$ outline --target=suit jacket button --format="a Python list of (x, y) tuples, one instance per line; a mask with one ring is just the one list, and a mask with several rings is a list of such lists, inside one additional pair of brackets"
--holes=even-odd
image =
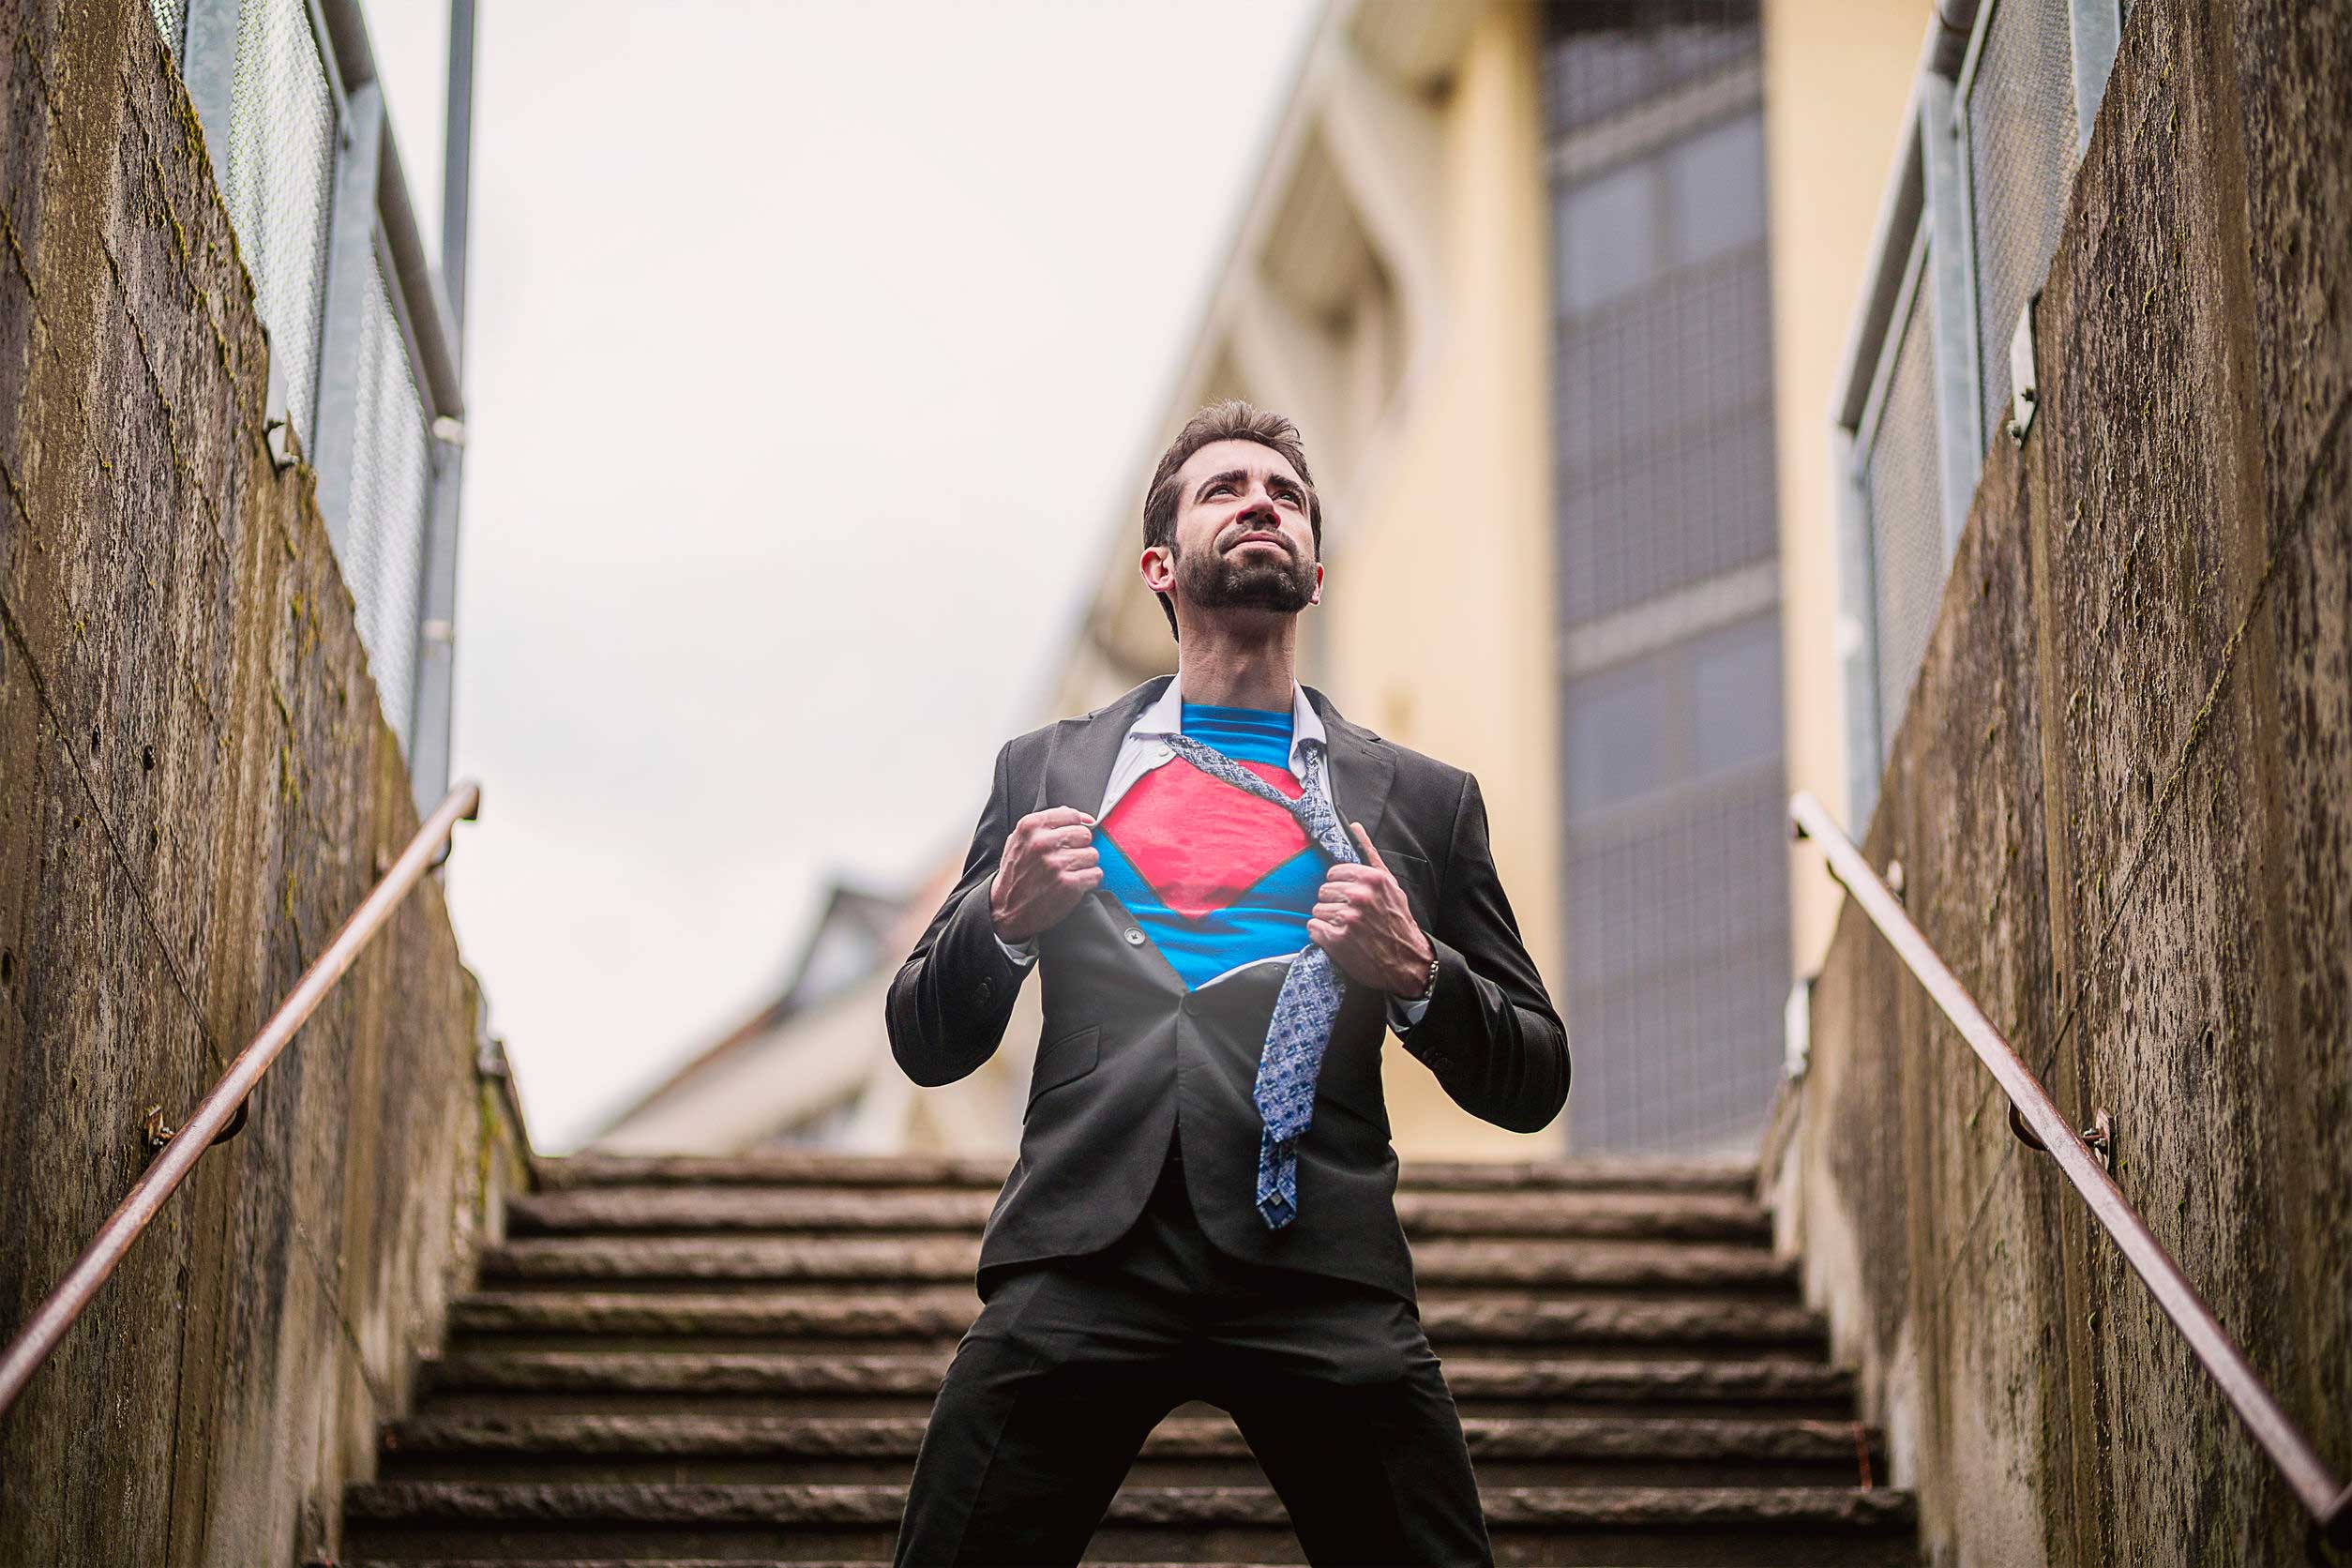
[(1132, 946), (1140, 946), (1145, 940), (1145, 934), (1137, 927), (1132, 926), (1123, 929), (1123, 936), (1124, 941)]
[(992, 993), (992, 982), (984, 978), (979, 984), (977, 989), (978, 999), (983, 1002), (988, 1001)]
[(1199, 1009), (1197, 1000), (1193, 995), (1187, 994), (1182, 1002), (1182, 1011), (1188, 1016), (1197, 1016)]

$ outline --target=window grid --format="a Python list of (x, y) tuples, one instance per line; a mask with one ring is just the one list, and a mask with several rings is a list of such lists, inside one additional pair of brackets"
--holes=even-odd
[(1632, 808), (1602, 821), (1572, 824), (1568, 836), (1572, 872), (1568, 1021), (1578, 1065), (1569, 1108), (1572, 1142), (1583, 1149), (1664, 1149), (1695, 1147), (1760, 1123), (1784, 1057), (1779, 1030), (1788, 977), (1783, 776), (1777, 756), (1770, 763), (1683, 791), (1663, 809)]
[[(1567, 1118), (1576, 1148), (1661, 1151), (1706, 1146), (1760, 1124), (1783, 1058), (1780, 1033), (1788, 972), (1777, 611), (1679, 636), (1625, 663), (1578, 674), (1561, 686), (1568, 1020), (1578, 1065)], [(1666, 595), (1773, 557), (1777, 549), (1768, 272), (1759, 110), (1753, 105), (1704, 124), (1681, 126), (1556, 186), (1555, 478), (1559, 615), (1565, 629), (1606, 616), (1641, 617)], [(1550, 7), (1545, 81), (1551, 137), (1603, 124), (1756, 55), (1758, 37), (1753, 4), (1579, 4)]]
[(1554, 24), (1562, 34), (1545, 55), (1544, 84), (1547, 123), (1555, 135), (1593, 124), (1756, 55), (1760, 48), (1754, 0), (1578, 0), (1552, 8)]
[(1666, 278), (1631, 300), (1573, 318), (1560, 328), (1556, 359), (1560, 604), (1568, 624), (1589, 620), (1772, 555), (1777, 546), (1766, 254), (1761, 242)]

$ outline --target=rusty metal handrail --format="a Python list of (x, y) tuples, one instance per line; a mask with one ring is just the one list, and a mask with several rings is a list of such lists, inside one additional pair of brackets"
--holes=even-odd
[(45, 1298), (0, 1359), (0, 1417), (7, 1411), (135, 1240), (181, 1184), (205, 1151), (231, 1131), (232, 1115), (241, 1123), (246, 1102), (257, 1082), (416, 882), (446, 854), (428, 860), (434, 847), (450, 838), (457, 821), (476, 819), (480, 795), (479, 784), (467, 780), (453, 788), (249, 1045), (239, 1053), (183, 1126), (169, 1134), (157, 1156), (53, 1291)]
[(1818, 840), (1832, 874), (1852, 896), (1991, 1072), (2011, 1103), (2011, 1124), (2020, 1138), (2049, 1153), (2188, 1343), (2251, 1433), (2275, 1464), (2314, 1521), (2314, 1530), (2333, 1545), (2352, 1545), (2352, 1488), (2338, 1481), (2118, 1186), (2084, 1138), (2067, 1123), (2039, 1079), (1968, 994), (1847, 837), (1809, 792), (1798, 792), (1788, 807), (1796, 837)]

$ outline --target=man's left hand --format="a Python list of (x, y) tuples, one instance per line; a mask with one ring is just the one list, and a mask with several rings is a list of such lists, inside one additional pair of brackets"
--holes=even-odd
[(1348, 824), (1364, 859), (1361, 864), (1335, 862), (1330, 867), (1307, 923), (1307, 933), (1351, 980), (1405, 998), (1418, 997), (1426, 984), (1433, 950), (1410, 912), (1405, 894), (1359, 822)]

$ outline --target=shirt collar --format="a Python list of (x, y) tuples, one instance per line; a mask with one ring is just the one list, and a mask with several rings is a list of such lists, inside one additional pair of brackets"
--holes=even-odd
[[(1129, 733), (1133, 734), (1160, 734), (1181, 732), (1181, 672), (1172, 677), (1161, 696), (1142, 714)], [(1311, 740), (1328, 748), (1325, 727), (1295, 677), (1293, 683), (1292, 728), (1293, 731), (1292, 757), (1295, 761), (1301, 743)]]

